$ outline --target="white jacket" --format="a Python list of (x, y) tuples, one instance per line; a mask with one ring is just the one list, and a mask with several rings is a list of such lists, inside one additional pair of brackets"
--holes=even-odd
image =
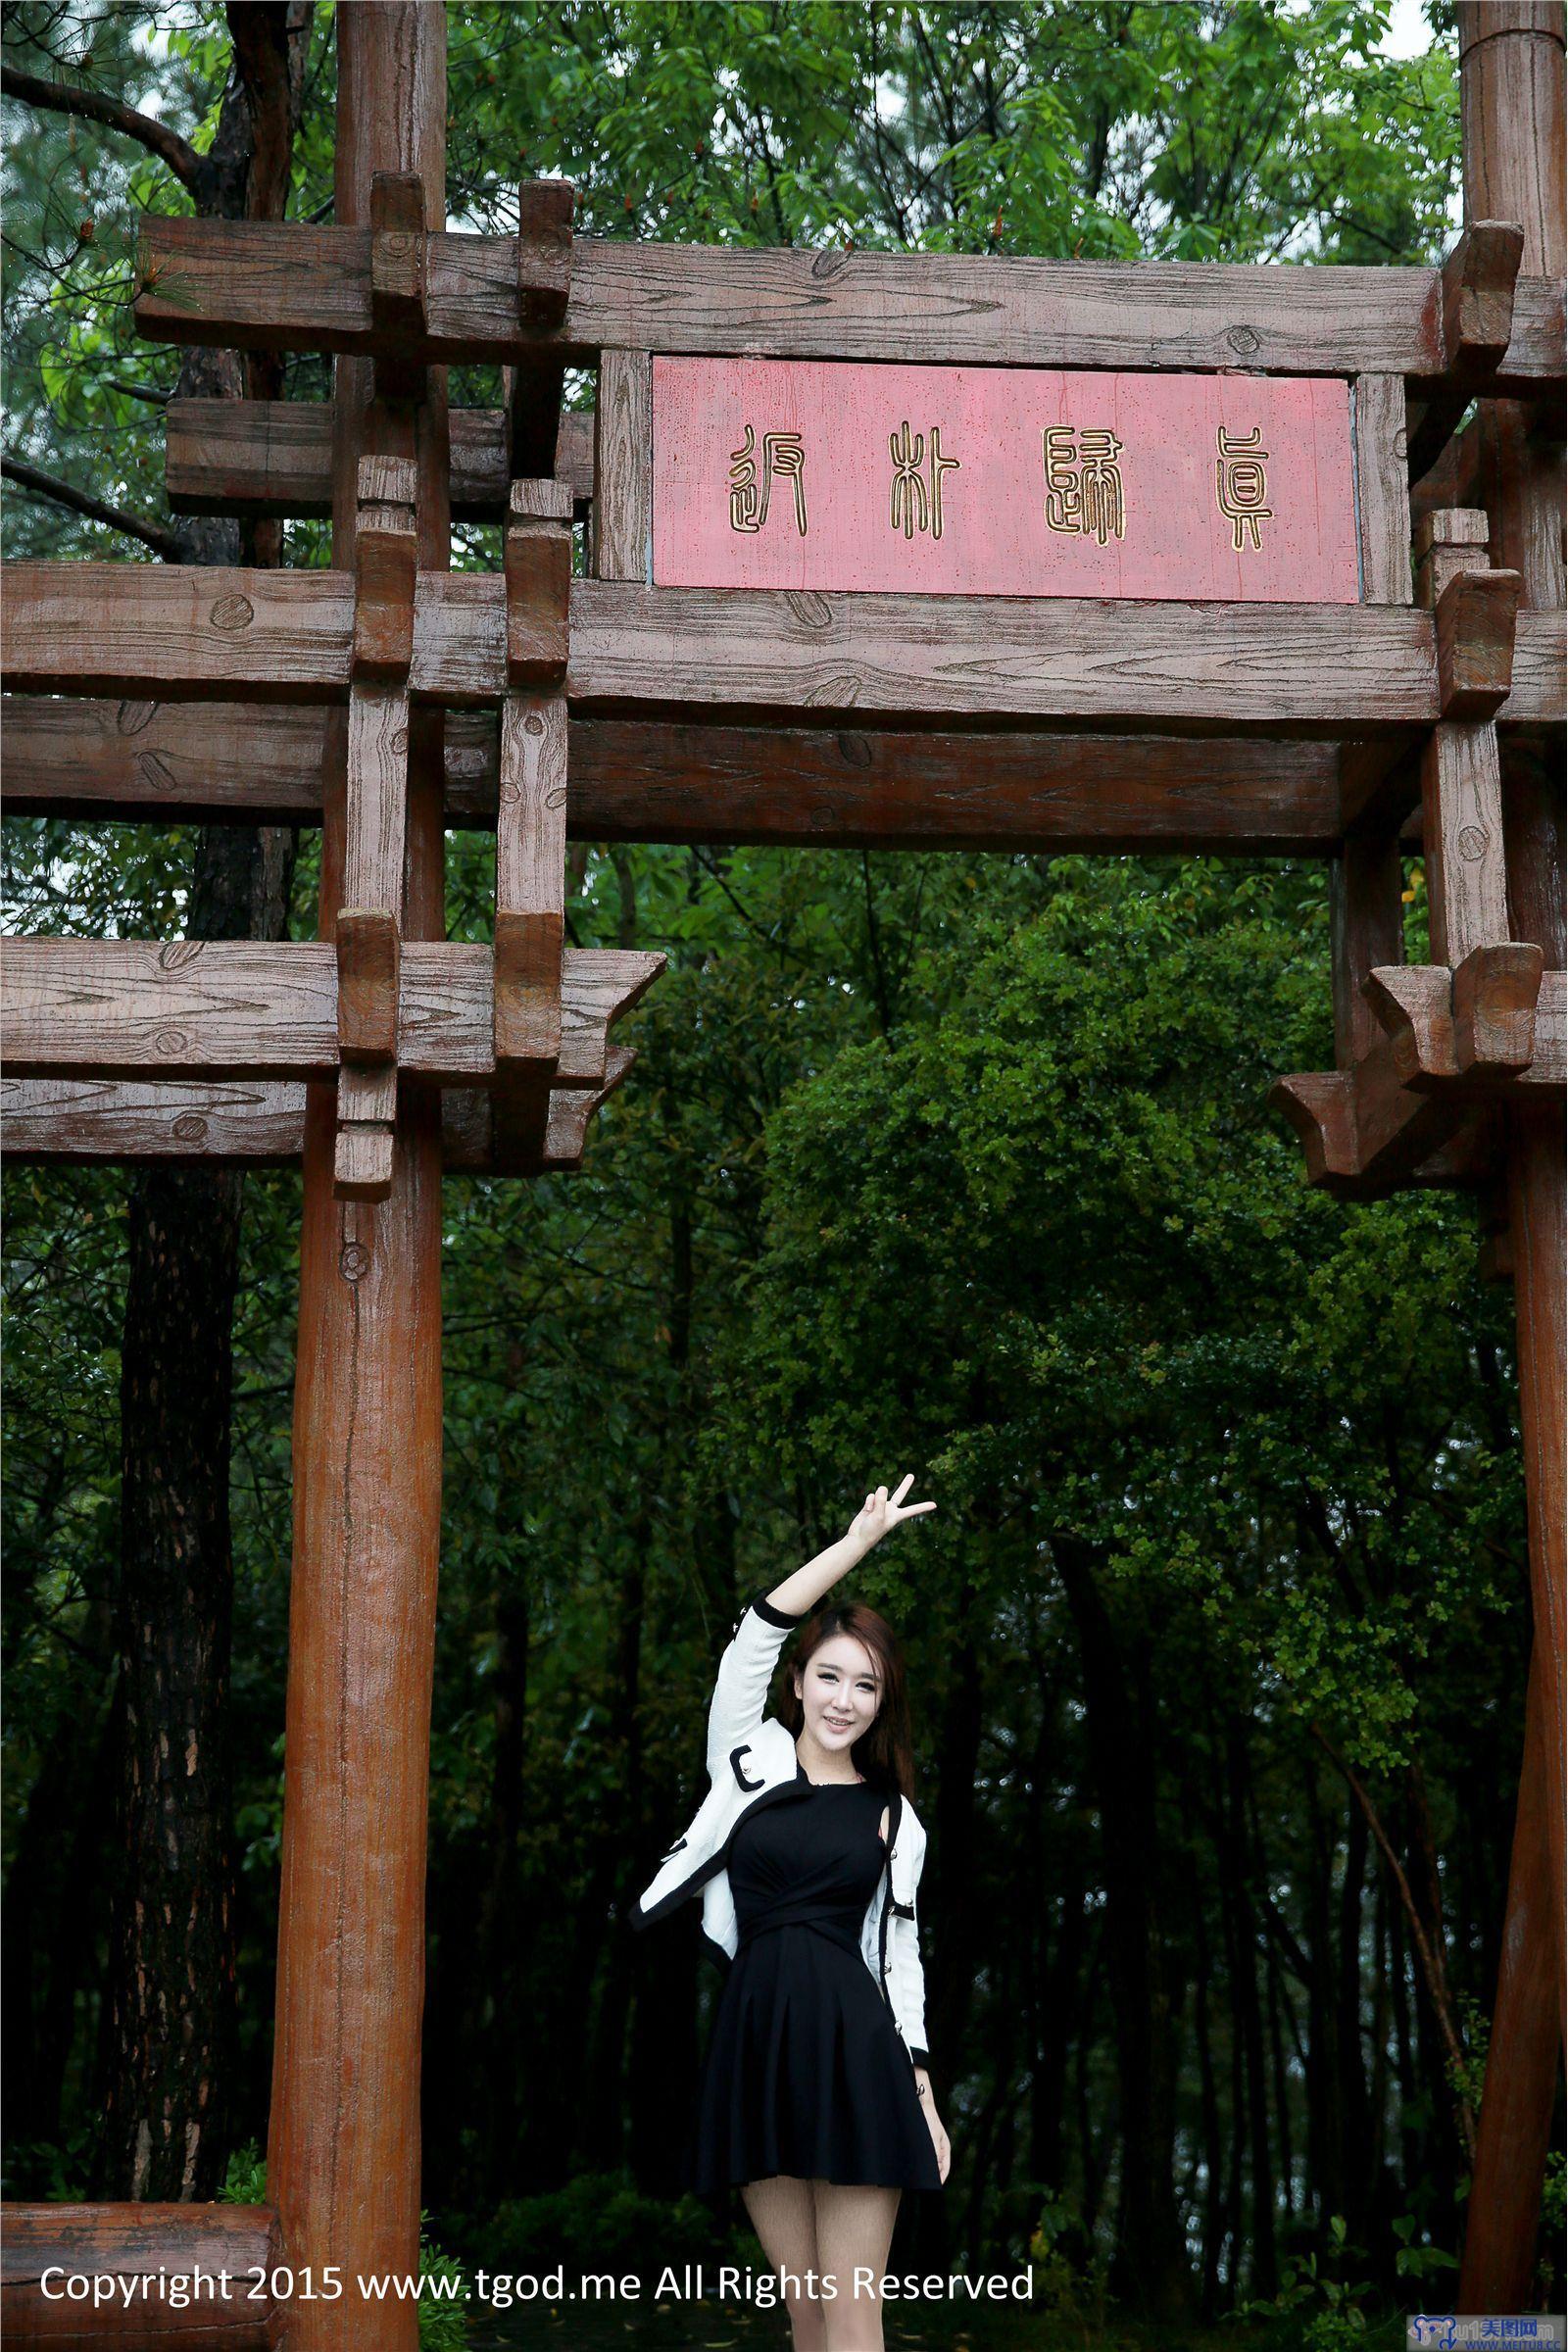
[[(763, 1804), (789, 1798), (810, 1785), (800, 1763), (793, 1735), (781, 1720), (764, 1712), (779, 1650), (802, 1617), (785, 1615), (761, 1595), (744, 1608), (720, 1663), (709, 1713), (707, 1753), (710, 1789), (686, 1831), (670, 1849), (632, 1911), (632, 1925), (644, 1929), (701, 1888), (704, 1936), (726, 1962), (735, 1958), (738, 1942), (737, 1919), (725, 1863), (739, 1823)], [(923, 1973), (917, 1938), (916, 1895), (927, 1838), (911, 1803), (896, 1791), (890, 1795), (889, 1855), (862, 1922), (861, 1954), (890, 2008), (912, 2064), (927, 2065)]]

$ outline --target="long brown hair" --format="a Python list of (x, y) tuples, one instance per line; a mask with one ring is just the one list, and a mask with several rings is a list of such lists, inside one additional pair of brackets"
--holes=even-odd
[(804, 1672), (816, 1648), (841, 1632), (860, 1642), (872, 1656), (879, 1671), (880, 1701), (870, 1729), (852, 1744), (851, 1754), (858, 1770), (868, 1780), (912, 1799), (913, 1768), (906, 1677), (901, 1650), (892, 1629), (879, 1613), (862, 1602), (824, 1607), (807, 1622), (788, 1660), (778, 1716), (797, 1738), (804, 1722), (804, 1707), (794, 1689), (794, 1673)]

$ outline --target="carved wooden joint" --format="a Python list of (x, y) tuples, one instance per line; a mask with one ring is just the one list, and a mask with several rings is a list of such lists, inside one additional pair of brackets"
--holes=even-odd
[(1544, 958), (1542, 948), (1535, 943), (1507, 942), (1475, 948), (1453, 971), (1451, 996), (1453, 1055), (1459, 1072), (1510, 1074), (1528, 1068), (1535, 1055), (1537, 1006), (1542, 985)]
[(556, 681), (563, 677), (566, 668), (572, 550), (571, 541), (572, 493), (568, 484), (552, 480), (521, 480), (512, 483), (504, 553), (507, 604), (509, 680), (515, 687)]
[(388, 1197), (392, 1180), (398, 1075), (397, 1056), (401, 976), (401, 940), (396, 917), (389, 909), (340, 909), (336, 919), (338, 1054), (337, 1125), (334, 1143), (334, 1194), (341, 1199), (380, 1200)]
[[(372, 326), (378, 335), (392, 336), (414, 346), (421, 345), (427, 330), (426, 288), (428, 230), (423, 182), (417, 173), (375, 172), (372, 178), (370, 205), (370, 287)], [(416, 403), (424, 397), (427, 379), (424, 366), (415, 356), (379, 355), (375, 363), (375, 389), (378, 399)]]
[(1367, 977), (1366, 993), (1385, 1030), (1395, 1075), (1411, 1092), (1454, 1099), (1559, 1088), (1564, 1084), (1568, 975), (1544, 969), (1542, 952), (1534, 943), (1498, 942), (1476, 948), (1454, 970), (1445, 965), (1378, 967)]
[(570, 291), (574, 188), (564, 180), (541, 179), (522, 183), (518, 192), (517, 274), (518, 317), (524, 326), (546, 328), (558, 326), (565, 316)]
[(1524, 232), (1519, 223), (1485, 220), (1469, 223), (1443, 264), (1441, 277), (1442, 339), (1446, 368), (1472, 378), (1495, 370), (1511, 339), (1515, 286), (1523, 254)]
[(364, 458), (358, 471), (358, 525), (355, 546), (355, 598), (352, 670), (355, 678), (389, 680), (406, 676), (413, 659), (417, 545), (416, 518), (416, 468), (411, 460)]
[(1440, 710), (1444, 718), (1491, 718), (1507, 699), (1511, 685), (1516, 623), (1521, 592), (1521, 574), (1512, 570), (1461, 571), (1443, 588), (1435, 610)]
[(1416, 602), (1434, 612), (1446, 586), (1461, 572), (1490, 570), (1490, 522), (1485, 510), (1469, 508), (1444, 508), (1431, 511), (1420, 517), (1414, 539)]
[(396, 1060), (398, 1040), (401, 942), (396, 916), (388, 909), (340, 909), (336, 921), (338, 1050), (343, 1062), (385, 1064)]

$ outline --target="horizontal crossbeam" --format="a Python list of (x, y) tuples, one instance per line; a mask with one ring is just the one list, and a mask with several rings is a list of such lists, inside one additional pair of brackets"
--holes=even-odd
[[(995, 366), (1211, 369), (1223, 368), (1297, 374), (1379, 372), (1437, 378), (1448, 368), (1439, 269), (1104, 262), (695, 247), (573, 238), (569, 304), (558, 329), (527, 329), (519, 323), (515, 238), (440, 234), (428, 240), (423, 341), (392, 338), (373, 320), (369, 230), (163, 218), (144, 226), (135, 319), (142, 334), (176, 342), (400, 355), (434, 362), (545, 358), (589, 364), (605, 349)], [(1515, 288), (1511, 339), (1488, 389), (1526, 396), (1563, 379), (1562, 282), (1522, 277)]]
[[(260, 1165), (296, 1163), (302, 1151), (307, 1091), (305, 1083), (276, 1079), (146, 1081), (114, 1077), (10, 1078), (0, 1079), (0, 1137), (11, 1158), (41, 1163), (142, 1162)], [(600, 1086), (555, 1087), (550, 1094), (543, 1152), (525, 1162), (497, 1143), (490, 1091), (451, 1086), (441, 1091), (444, 1164), (448, 1173), (517, 1175), (580, 1167), (590, 1119), (636, 1059), (634, 1050), (610, 1047)]]
[[(583, 840), (827, 846), (1330, 856), (1341, 840), (1341, 767), (1355, 747), (1276, 739), (1204, 741), (1152, 734), (1118, 738), (1091, 732), (1002, 734), (706, 726), (576, 717), (571, 723), (566, 811), (568, 836)], [(318, 823), (327, 712), (304, 706), (128, 702), (11, 696), (3, 704), (8, 810), (15, 815)], [(497, 727), (493, 712), (454, 713), (446, 727), (447, 824), (492, 829), (498, 808)]]
[[(4, 1066), (16, 1077), (92, 1076), (306, 1079), (340, 1068), (337, 955), (331, 943), (173, 942), (10, 938), (0, 940)], [(490, 1084), (496, 1073), (493, 1040), (494, 963), (488, 945), (409, 940), (402, 943), (396, 1043), (400, 1074), (442, 1084)], [(666, 960), (662, 953), (566, 949), (562, 959), (562, 1039), (553, 1087), (594, 1089), (606, 1083), (609, 1027), (642, 997)]]
[[(166, 491), (175, 513), (289, 517), (330, 515), (332, 500), (333, 405), (329, 402), (193, 400), (172, 400), (166, 410)], [(497, 522), (505, 517), (513, 475), (505, 411), (453, 408), (449, 415), (453, 517)], [(594, 412), (567, 412), (560, 416), (553, 473), (569, 485), (579, 515), (592, 498)]]
[[(1237, 734), (1345, 735), (1432, 724), (1442, 714), (1434, 616), (1416, 608), (857, 595), (646, 587), (581, 578), (572, 583), (568, 699), (581, 712), (709, 719), (758, 717), (831, 725), (920, 719), (1026, 726), (1055, 720)], [(350, 573), (55, 563), (10, 566), (0, 638), (7, 680), (18, 691), (202, 700), (246, 697), (307, 703), (343, 699), (350, 685), (355, 593)], [(497, 574), (418, 574), (409, 690), (414, 699), (462, 706), (501, 701), (531, 631), (544, 669), (560, 642), (548, 598), (508, 604), (505, 580)], [(1513, 691), (1496, 714), (1500, 723), (1544, 724), (1563, 715), (1562, 637), (1552, 614), (1520, 615)]]

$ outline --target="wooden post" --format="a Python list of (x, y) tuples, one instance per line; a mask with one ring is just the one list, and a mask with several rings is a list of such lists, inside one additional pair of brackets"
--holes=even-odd
[[(1535, 1645), (1507, 1912), (1457, 2307), (1461, 2313), (1521, 2312), (1529, 2307), (1543, 2175), (1561, 2048), (1564, 1876), (1564, 1155), (1560, 1112), (1532, 1117), (1521, 1107), (1509, 1111), (1507, 1177), (1517, 1321)], [(1525, 272), (1563, 270), (1564, 13), (1557, 0), (1460, 0), (1458, 12), (1466, 217), (1521, 222)], [(1564, 605), (1562, 443), (1538, 429), (1522, 403), (1483, 402), (1477, 416), (1477, 494), (1490, 517), (1493, 560), (1519, 572), (1525, 606), (1552, 610)], [(1561, 904), (1562, 821), (1560, 774), (1509, 746), (1502, 752), (1502, 801), (1512, 937), (1541, 944), (1548, 970), (1565, 964)]]
[[(269, 2184), (296, 2278), (336, 2264), (346, 2290), (339, 2301), (294, 2297), (287, 2318), (291, 2348), (413, 2352), (419, 2332), (415, 2303), (363, 2301), (359, 2274), (417, 2272), (420, 2199), (419, 2113), (428, 1754), (441, 1492), (440, 1114), (436, 1096), (408, 1081), (399, 1088), (387, 1196), (372, 1202), (334, 1198), (334, 1087), (312, 1085), (306, 1118), (282, 1869)], [(446, 15), (435, 0), (344, 0), (338, 11), (336, 216), (339, 225), (370, 226), (375, 173), (417, 174), (428, 228), (445, 227)], [(358, 466), (364, 457), (414, 460), (419, 567), (440, 570), (450, 562), (445, 372), (376, 388), (370, 360), (339, 359), (334, 392), (333, 564), (354, 568)], [(441, 714), (416, 710), (410, 722), (402, 936), (414, 941), (444, 936)], [(319, 936), (331, 941), (345, 884), (347, 726), (335, 713), (328, 731)]]

